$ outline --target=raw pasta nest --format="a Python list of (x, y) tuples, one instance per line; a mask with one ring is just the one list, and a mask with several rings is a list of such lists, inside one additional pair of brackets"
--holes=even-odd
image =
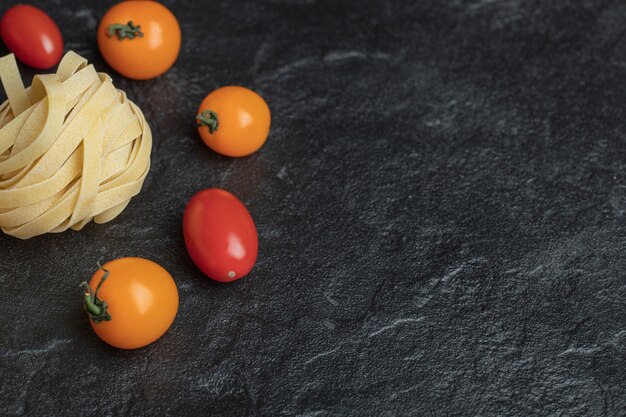
[(63, 57), (56, 74), (36, 75), (30, 88), (24, 88), (13, 54), (0, 58), (0, 76), (8, 99), (0, 107), (0, 226), (4, 233), (24, 239), (50, 232), (62, 232), (69, 228), (79, 230), (92, 219), (97, 223), (108, 222), (120, 214), (139, 191), (149, 170), (152, 138), (150, 129), (140, 109), (126, 97), (124, 92), (116, 89), (107, 73), (98, 73), (85, 59), (70, 51)]

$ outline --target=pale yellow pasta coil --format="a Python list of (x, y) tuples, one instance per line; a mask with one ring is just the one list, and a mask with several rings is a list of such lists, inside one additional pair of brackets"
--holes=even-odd
[(73, 52), (68, 52), (61, 61), (56, 74), (36, 75), (30, 88), (24, 88), (13, 54), (0, 58), (0, 77), (8, 98), (0, 107), (0, 226), (4, 233), (24, 239), (50, 232), (62, 232), (69, 228), (79, 230), (92, 219), (97, 223), (108, 222), (120, 214), (140, 189), (149, 170), (152, 138), (150, 129), (140, 109), (126, 97), (125, 93), (115, 88), (108, 74), (99, 73), (83, 58)]

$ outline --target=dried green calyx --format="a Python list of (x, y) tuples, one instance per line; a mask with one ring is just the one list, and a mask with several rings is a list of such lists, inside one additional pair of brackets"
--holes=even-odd
[(130, 40), (134, 39), (136, 37), (144, 37), (143, 32), (141, 32), (141, 25), (134, 25), (132, 21), (128, 21), (128, 24), (121, 24), (117, 23), (107, 26), (106, 31), (108, 37), (117, 36), (120, 41), (126, 38)]
[(87, 282), (83, 282), (79, 285), (85, 289), (84, 298), (84, 307), (86, 312), (94, 323), (98, 323), (104, 321), (111, 321), (111, 316), (107, 310), (108, 306), (106, 302), (98, 298), (98, 291), (109, 275), (109, 270), (99, 267), (105, 272), (94, 293)]
[(205, 110), (197, 115), (196, 118), (198, 126), (207, 126), (211, 134), (218, 130), (219, 124), (218, 120), (217, 113), (211, 110)]

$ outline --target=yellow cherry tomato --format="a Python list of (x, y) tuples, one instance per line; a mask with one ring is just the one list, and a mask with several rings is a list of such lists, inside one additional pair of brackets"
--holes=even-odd
[(105, 342), (115, 347), (125, 349), (133, 349), (145, 346), (160, 338), (172, 324), (177, 313), (179, 301), (177, 288), (170, 274), (163, 268), (154, 262), (140, 258), (129, 257), (115, 260), (106, 264), (96, 271), (89, 283), (82, 284), (85, 289), (85, 309), (89, 316), (93, 330)]
[(216, 152), (227, 156), (236, 157), (246, 156), (258, 150), (265, 142), (269, 132), (271, 120), (270, 110), (263, 98), (253, 91), (243, 87), (228, 86), (217, 89), (205, 97), (198, 110), (196, 118), (198, 125), (199, 134), (206, 145)]
[(104, 58), (111, 67), (121, 74), (132, 79), (142, 80), (154, 78), (164, 73), (174, 64), (180, 51), (181, 39), (181, 31), (178, 21), (171, 11), (161, 4), (155, 1), (140, 1), (134, 0), (119, 3), (108, 10), (101, 20), (97, 33), (98, 46)]

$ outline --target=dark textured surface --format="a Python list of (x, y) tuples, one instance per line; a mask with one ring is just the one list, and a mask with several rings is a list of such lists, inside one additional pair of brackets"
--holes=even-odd
[[(143, 191), (114, 222), (23, 241), (0, 236), (0, 415), (43, 415), (124, 416), (130, 415), (299, 416), (535, 415), (556, 416), (626, 416), (626, 105), (626, 7), (622, 1), (402, 1), (356, 2), (277, 0), (273, 1), (168, 3), (183, 25), (183, 47), (177, 65), (162, 78), (138, 83), (114, 75), (114, 80), (143, 110), (154, 132), (153, 166)], [(137, 351), (119, 351), (105, 345), (94, 335), (81, 308), (79, 282), (92, 274), (97, 261), (137, 255), (161, 263), (175, 278), (180, 290), (180, 312), (171, 330), (155, 344)], [(260, 233), (260, 258), (251, 276), (229, 286), (205, 280), (186, 255), (181, 232), (182, 211), (193, 192), (209, 186), (226, 187), (249, 206)], [(273, 111), (273, 126), (266, 147), (249, 158), (236, 160), (216, 156), (198, 139), (192, 117), (207, 92), (226, 84), (246, 85), (262, 93)], [(112, 2), (40, 2), (62, 27), (67, 45), (108, 72), (94, 41), (95, 24)]]

